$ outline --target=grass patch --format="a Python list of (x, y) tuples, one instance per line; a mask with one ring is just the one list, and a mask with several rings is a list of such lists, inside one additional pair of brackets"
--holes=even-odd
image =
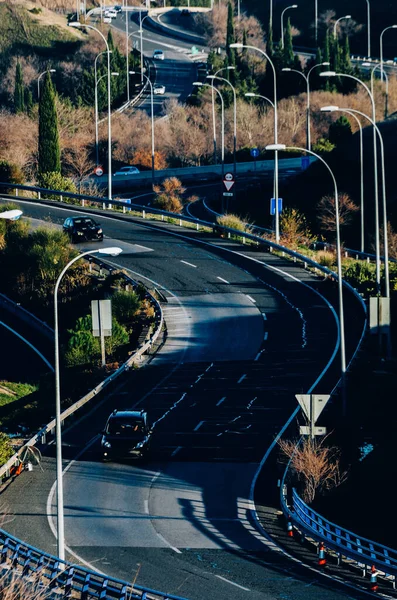
[(4, 381), (0, 381), (0, 406), (4, 406), (12, 403), (32, 393), (38, 389), (38, 386), (30, 384), (24, 383), (20, 383)]

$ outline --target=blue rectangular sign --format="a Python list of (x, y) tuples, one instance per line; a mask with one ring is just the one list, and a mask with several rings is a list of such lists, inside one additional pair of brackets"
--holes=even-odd
[[(276, 208), (275, 198), (271, 198), (270, 203), (270, 214), (275, 216)], [(282, 198), (278, 198), (278, 213), (281, 213), (282, 211), (282, 202), (283, 202)]]
[(310, 163), (310, 157), (308, 156), (302, 156), (301, 159), (301, 169), (302, 171), (307, 169), (309, 167)]

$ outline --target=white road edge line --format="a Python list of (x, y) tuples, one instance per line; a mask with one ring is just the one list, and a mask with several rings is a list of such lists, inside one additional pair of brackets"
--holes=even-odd
[(217, 279), (225, 283), (226, 284), (230, 284), (229, 282), (221, 277), (218, 276)]
[(193, 431), (198, 431), (199, 428), (203, 425), (205, 421), (200, 421), (196, 427), (195, 427)]
[(189, 266), (194, 267), (192, 268), (197, 268), (197, 265), (195, 265), (189, 262), (182, 260), (180, 262)]
[(182, 553), (178, 548), (174, 547), (167, 542), (167, 541), (160, 533), (156, 532), (157, 535), (167, 546), (168, 547), (173, 550), (177, 553), (182, 554)]
[(245, 379), (247, 375), (245, 374), (241, 376), (237, 383), (239, 384)]
[(218, 406), (226, 400), (226, 396), (222, 398), (217, 402), (216, 406)]
[(246, 297), (251, 301), (254, 303), (256, 303), (256, 302), (252, 297), (247, 294), (246, 293)]
[(215, 575), (215, 576), (223, 581), (239, 588), (245, 591), (251, 591), (250, 589), (242, 586), (221, 576), (219, 575)]

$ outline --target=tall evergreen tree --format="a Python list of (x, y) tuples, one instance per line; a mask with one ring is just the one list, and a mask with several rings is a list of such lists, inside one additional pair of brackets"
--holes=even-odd
[(290, 19), (288, 17), (287, 25), (284, 37), (284, 46), (282, 49), (282, 53), (283, 63), (284, 67), (294, 67), (295, 65), (294, 60), (294, 56), (292, 38), (292, 32)]
[(235, 49), (230, 48), (230, 44), (234, 43), (235, 41), (234, 19), (233, 8), (232, 4), (229, 1), (228, 8), (227, 24), (226, 35), (226, 51), (229, 65), (234, 66), (236, 61), (235, 60)]
[(112, 32), (110, 28), (108, 32), (107, 39), (108, 45), (110, 50), (114, 50), (114, 46), (115, 48)]
[(22, 73), (22, 69), (19, 60), (16, 65), (15, 81), (14, 96), (14, 109), (15, 113), (19, 113), (24, 111), (24, 93)]
[[(326, 34), (324, 39), (323, 56), (323, 61), (331, 63), (330, 43), (329, 32), (327, 29)], [(328, 79), (324, 82), (323, 86), (326, 90), (330, 90), (332, 86), (331, 85)]]
[(51, 172), (60, 172), (61, 168), (60, 159), (60, 150), (58, 126), (58, 120), (55, 102), (55, 93), (50, 74), (51, 73), (47, 72), (44, 81), (40, 97), (39, 110), (39, 153), (38, 168), (40, 174)]
[(272, 27), (271, 26), (269, 22), (269, 24), (267, 38), (266, 49), (267, 55), (271, 58), (274, 52), (273, 33)]

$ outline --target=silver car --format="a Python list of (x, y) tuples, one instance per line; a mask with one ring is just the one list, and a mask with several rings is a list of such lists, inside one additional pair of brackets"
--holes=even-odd
[(153, 93), (156, 95), (164, 95), (166, 89), (164, 85), (159, 84), (155, 84), (153, 87)]

